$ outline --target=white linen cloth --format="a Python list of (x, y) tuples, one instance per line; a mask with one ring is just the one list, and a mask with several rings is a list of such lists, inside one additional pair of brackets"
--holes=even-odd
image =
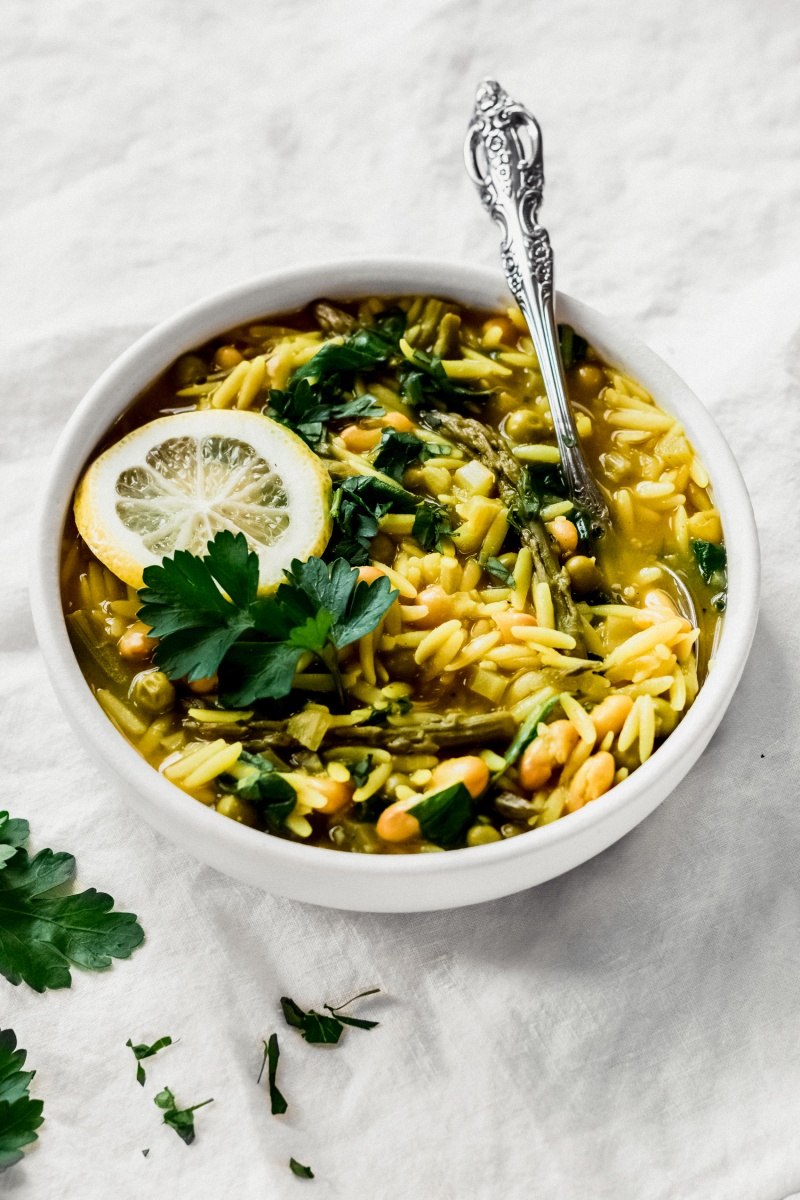
[[(0, 446), (3, 806), (32, 822), (33, 844), (76, 853), (79, 884), (111, 891), (119, 907), (139, 913), (148, 941), (131, 959), (98, 976), (75, 972), (72, 990), (39, 995), (0, 980), (0, 1026), (13, 1026), (37, 1071), (33, 1092), (46, 1102), (39, 1144), (1, 1180), (4, 1196), (79, 1200), (313, 1196), (389, 1200), (777, 1200), (800, 1189), (800, 952), (797, 658), (800, 332), (797, 9), (789, 0), (637, 3), (348, 0), (204, 0), (200, 2), (7, 0), (2, 51), (3, 438)], [(69, 734), (37, 649), (25, 595), (30, 510), (50, 449), (79, 397), (113, 357), (150, 326), (200, 295), (267, 269), (322, 258), (392, 251), (495, 264), (498, 242), (461, 167), (460, 146), (478, 78), (489, 71), (535, 110), (544, 125), (548, 183), (546, 210), (562, 289), (628, 322), (680, 370), (714, 412), (742, 465), (759, 519), (764, 563), (762, 618), (742, 685), (709, 748), (685, 782), (652, 817), (612, 849), (565, 877), (503, 901), (454, 912), (404, 916), (357, 915), (302, 906), (231, 882), (159, 838), (128, 809)], [(286, 993), (306, 1007), (339, 1001), (372, 985), (384, 993), (358, 1010), (382, 1022), (372, 1033), (350, 1030), (336, 1049), (309, 1047), (281, 1022), (277, 999)], [(280, 1080), (290, 1111), (277, 1120), (256, 1080), (262, 1038), (280, 1030)], [(185, 1148), (151, 1100), (166, 1083), (184, 1105), (215, 1097), (197, 1116), (197, 1142)], [(127, 1039), (150, 1041), (167, 1033), (181, 1042), (147, 1063), (147, 1087), (137, 1088)], [(316, 1171), (313, 1184), (288, 1173), (290, 1154)]]

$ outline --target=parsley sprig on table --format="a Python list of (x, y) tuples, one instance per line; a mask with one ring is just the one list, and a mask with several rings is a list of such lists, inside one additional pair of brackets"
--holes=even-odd
[(343, 1014), (341, 1010), (360, 999), (378, 993), (378, 988), (365, 991), (338, 1006), (323, 1005), (329, 1015), (319, 1013), (314, 1010), (305, 1011), (294, 1001), (287, 997), (281, 997), (281, 1005), (286, 1022), (294, 1028), (298, 1029), (305, 1041), (311, 1044), (336, 1044), (339, 1040), (345, 1024), (367, 1030), (377, 1027), (378, 1022), (357, 1018)]
[(161, 1050), (172, 1045), (172, 1037), (164, 1036), (151, 1045), (143, 1044), (133, 1044), (131, 1039), (127, 1040), (126, 1045), (132, 1050), (137, 1063), (136, 1080), (143, 1087), (146, 1080), (146, 1073), (141, 1064), (143, 1060), (152, 1057)]
[(52, 894), (54, 890), (72, 881), (77, 866), (71, 854), (44, 849), (31, 858), (23, 847), (29, 836), (28, 821), (9, 818), (8, 812), (0, 812), (0, 848), (4, 851), (0, 863), (0, 973), (12, 984), (26, 983), (37, 992), (71, 986), (70, 964), (93, 970), (109, 967), (113, 958), (127, 958), (144, 939), (144, 933), (134, 914), (113, 911), (113, 897), (91, 888), (75, 895)]
[(30, 1098), (29, 1087), (36, 1071), (23, 1071), (27, 1054), (26, 1050), (17, 1047), (17, 1039), (13, 1030), (0, 1030), (0, 1173), (21, 1160), (24, 1148), (37, 1140), (37, 1130), (43, 1121), (43, 1102)]
[(195, 1140), (194, 1112), (203, 1107), (213, 1102), (212, 1098), (185, 1109), (179, 1109), (173, 1093), (170, 1088), (166, 1087), (154, 1097), (154, 1102), (164, 1113), (163, 1122), (174, 1130), (187, 1146)]
[(172, 678), (200, 679), (219, 673), (222, 702), (240, 708), (260, 699), (281, 698), (290, 692), (299, 658), (310, 651), (332, 675), (341, 701), (344, 697), (337, 652), (374, 629), (397, 596), (386, 578), (368, 584), (358, 581), (357, 572), (341, 557), (328, 564), (313, 556), (305, 562), (293, 560), (286, 580), (271, 597), (258, 597), (258, 556), (249, 549), (244, 535), (222, 531), (208, 544), (206, 557), (182, 551), (145, 570), (139, 616), (160, 640), (154, 654), (155, 663)]

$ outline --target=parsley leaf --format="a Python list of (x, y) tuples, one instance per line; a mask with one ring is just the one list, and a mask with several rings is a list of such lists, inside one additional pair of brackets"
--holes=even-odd
[(311, 1168), (300, 1163), (291, 1156), (289, 1163), (290, 1169), (296, 1176), (300, 1177), (314, 1179), (314, 1174)]
[(92, 970), (109, 967), (112, 958), (127, 958), (144, 939), (144, 933), (134, 914), (112, 911), (113, 898), (92, 888), (77, 894), (52, 896), (52, 890), (73, 880), (76, 864), (72, 855), (44, 849), (31, 858), (21, 844), (28, 838), (28, 822), (11, 819), (4, 811), (0, 816), (0, 844), (16, 848), (13, 855), (6, 858), (0, 870), (0, 973), (12, 984), (26, 983), (37, 992), (71, 986), (70, 963)]
[(221, 530), (208, 545), (205, 558), (179, 549), (171, 558), (163, 558), (160, 566), (148, 566), (143, 573), (144, 588), (138, 592), (143, 604), (139, 611), (139, 618), (151, 627), (153, 635), (160, 639), (154, 656), (156, 664), (172, 678), (188, 677), (190, 681), (213, 676), (226, 653), (241, 634), (252, 627), (258, 592), (258, 556), (250, 551), (245, 536)]
[(136, 1080), (143, 1087), (146, 1079), (146, 1074), (144, 1069), (141, 1065), (142, 1060), (153, 1056), (162, 1049), (172, 1045), (172, 1037), (166, 1036), (157, 1040), (156, 1042), (149, 1046), (145, 1044), (134, 1045), (129, 1038), (125, 1044), (132, 1049), (137, 1062)]
[(313, 557), (304, 563), (295, 559), (286, 573), (287, 579), (271, 597), (258, 599), (258, 557), (249, 549), (244, 535), (222, 531), (209, 544), (205, 558), (182, 551), (145, 570), (140, 615), (158, 639), (154, 660), (171, 678), (205, 678), (219, 672), (223, 702), (240, 707), (261, 699), (284, 697), (290, 692), (299, 656), (310, 650), (331, 672), (341, 699), (343, 692), (338, 669), (338, 651), (374, 629), (397, 595), (386, 578), (369, 585), (358, 581), (357, 574), (342, 557), (328, 563)]
[(347, 477), (335, 492), (331, 512), (335, 525), (334, 533), (326, 553), (327, 557), (343, 557), (354, 566), (368, 565), (370, 559), (370, 545), (379, 530), (379, 518), (390, 512), (407, 513), (415, 511), (418, 502), (412, 494), (399, 487), (394, 488), (373, 476), (362, 475)]
[(444, 506), (431, 502), (422, 502), (417, 509), (411, 535), (416, 539), (422, 548), (427, 551), (442, 550), (441, 538), (452, 533), (452, 528), (447, 510)]
[(271, 1104), (271, 1111), (273, 1115), (281, 1115), (287, 1111), (288, 1105), (284, 1097), (278, 1088), (276, 1083), (277, 1067), (280, 1053), (277, 1034), (272, 1032), (268, 1042), (264, 1042), (264, 1057), (257, 1081), (259, 1084), (263, 1073), (264, 1065), (268, 1063), (268, 1082)]
[(452, 847), (460, 841), (473, 818), (474, 804), (471, 794), (463, 783), (457, 783), (425, 798), (408, 810), (419, 822), (421, 832), (424, 837), (437, 845)]
[(367, 753), (362, 759), (349, 765), (351, 777), (357, 788), (363, 787), (372, 768), (372, 756)]
[(23, 1149), (38, 1139), (37, 1130), (43, 1122), (43, 1102), (30, 1097), (28, 1089), (36, 1071), (22, 1071), (28, 1053), (23, 1049), (18, 1049), (16, 1035), (11, 1029), (0, 1030), (0, 1174), (23, 1158)]
[(285, 1020), (291, 1026), (299, 1030), (304, 1039), (311, 1044), (334, 1044), (338, 1043), (345, 1024), (364, 1029), (374, 1028), (378, 1023), (341, 1015), (340, 1010), (360, 998), (377, 993), (380, 989), (370, 989), (335, 1007), (325, 1004), (324, 1006), (331, 1015), (327, 1016), (312, 1010), (305, 1012), (292, 1000), (287, 997), (281, 997), (281, 1004)]
[(296, 792), (292, 786), (263, 755), (242, 751), (235, 765), (236, 774), (227, 772), (217, 777), (217, 783), (221, 791), (233, 794), (256, 804), (268, 825), (274, 829), (281, 829), (296, 804)]
[(483, 565), (485, 570), (490, 574), (502, 582), (506, 586), (514, 587), (516, 582), (512, 573), (500, 560), (495, 557), (489, 557)]
[(169, 1088), (165, 1087), (154, 1099), (154, 1103), (164, 1111), (163, 1123), (173, 1128), (186, 1145), (190, 1145), (195, 1139), (194, 1112), (213, 1101), (212, 1098), (186, 1109), (178, 1109), (174, 1095)]

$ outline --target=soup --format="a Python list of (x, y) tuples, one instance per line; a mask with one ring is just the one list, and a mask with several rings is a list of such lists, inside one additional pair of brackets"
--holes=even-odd
[(725, 602), (725, 549), (708, 476), (681, 427), (638, 383), (612, 368), (569, 326), (560, 327), (562, 356), (582, 446), (612, 511), (612, 527), (601, 535), (568, 498), (538, 363), (520, 311), (482, 312), (435, 297), (370, 297), (358, 302), (316, 305), (229, 331), (180, 359), (145, 391), (107, 434), (76, 493), (75, 518), (65, 529), (62, 574), (66, 621), (81, 669), (106, 714), (152, 766), (196, 801), (266, 833), (321, 847), (366, 853), (417, 853), (477, 846), (527, 833), (598, 801), (650, 757), (690, 708), (712, 660)]

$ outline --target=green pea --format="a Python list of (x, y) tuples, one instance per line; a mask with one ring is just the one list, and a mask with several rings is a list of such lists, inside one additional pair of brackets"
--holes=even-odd
[(172, 708), (175, 702), (175, 688), (163, 671), (146, 671), (137, 675), (131, 688), (130, 697), (135, 703), (148, 712), (157, 715), (165, 712)]
[(502, 840), (500, 832), (491, 825), (481, 824), (476, 824), (469, 829), (466, 839), (467, 845), (471, 847), (496, 842)]

